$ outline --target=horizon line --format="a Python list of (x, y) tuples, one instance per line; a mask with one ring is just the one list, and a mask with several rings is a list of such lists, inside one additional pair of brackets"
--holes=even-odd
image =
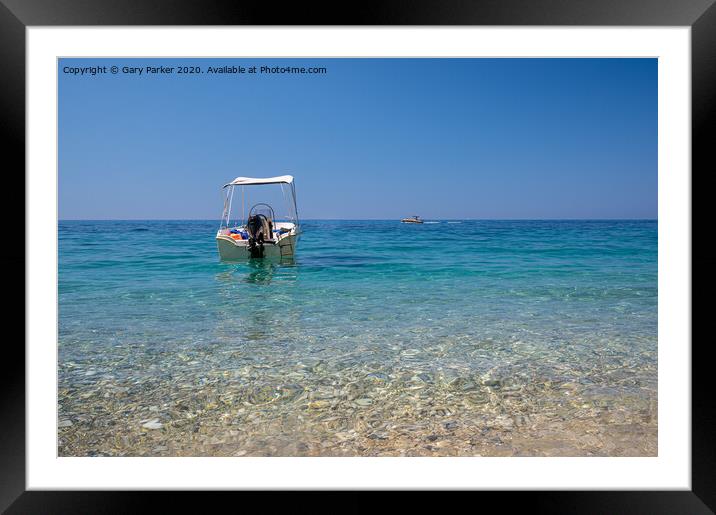
[[(466, 221), (658, 221), (658, 217), (650, 218), (637, 217), (631, 218), (622, 218), (618, 217), (608, 218), (503, 218), (430, 218), (420, 217), (425, 221), (442, 220), (449, 221), (455, 220)], [(58, 218), (58, 221), (217, 221), (221, 222), (222, 218)], [(298, 220), (308, 221), (328, 220), (349, 221), (400, 221), (400, 218), (303, 218)]]

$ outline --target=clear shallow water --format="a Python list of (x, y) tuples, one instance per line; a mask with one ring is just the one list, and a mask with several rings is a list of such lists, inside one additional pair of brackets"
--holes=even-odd
[(470, 221), (416, 225), (387, 221), (306, 221), (294, 263), (219, 263), (214, 238), (216, 221), (61, 221), (59, 227), (59, 453), (65, 455), (656, 455), (657, 301), (657, 223), (653, 221)]

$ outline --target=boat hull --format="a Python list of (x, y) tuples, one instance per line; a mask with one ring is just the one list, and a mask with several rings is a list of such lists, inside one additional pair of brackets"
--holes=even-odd
[[(222, 235), (216, 237), (219, 256), (222, 261), (243, 261), (251, 258), (247, 240), (235, 240), (228, 236)], [(290, 259), (294, 257), (298, 237), (294, 234), (282, 237), (276, 244), (264, 243), (264, 258), (273, 259)]]

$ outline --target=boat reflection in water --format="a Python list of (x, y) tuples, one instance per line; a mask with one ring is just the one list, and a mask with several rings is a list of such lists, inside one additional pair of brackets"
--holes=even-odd
[(294, 258), (263, 258), (233, 261), (224, 261), (225, 264), (233, 265), (228, 269), (216, 274), (216, 279), (223, 282), (232, 283), (240, 282), (264, 285), (268, 285), (277, 280), (282, 282), (287, 281), (295, 281), (297, 278), (297, 266)]
[(225, 270), (215, 275), (216, 280), (221, 283), (220, 292), (222, 300), (213, 329), (214, 338), (218, 340), (225, 339), (242, 346), (250, 342), (262, 341), (265, 346), (278, 349), (285, 345), (284, 339), (288, 336), (287, 324), (295, 330), (299, 328), (300, 308), (294, 304), (295, 285), (298, 274), (298, 267), (293, 260), (264, 259), (251, 259), (227, 266)]
[[(248, 283), (267, 285), (271, 283), (275, 276), (280, 273), (280, 269), (283, 267), (295, 266), (293, 259), (287, 260), (265, 259), (253, 259), (248, 261), (243, 269), (248, 269), (248, 274), (244, 277), (244, 281)], [(282, 276), (282, 279), (289, 280), (296, 280), (295, 274), (287, 274)]]

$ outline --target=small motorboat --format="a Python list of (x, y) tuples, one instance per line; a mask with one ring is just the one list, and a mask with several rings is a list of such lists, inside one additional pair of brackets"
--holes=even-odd
[[(296, 204), (296, 198), (294, 178), (289, 175), (275, 177), (261, 178), (238, 177), (223, 187), (225, 191), (224, 209), (220, 226), (216, 238), (219, 253), (221, 260), (234, 261), (255, 258), (293, 258), (300, 233)], [(244, 217), (244, 188), (248, 186), (280, 184), (288, 212), (285, 220), (279, 221), (276, 217), (273, 207), (263, 202), (256, 203), (249, 209), (248, 216)], [(231, 223), (231, 213), (234, 195), (234, 189), (241, 187), (242, 210), (241, 219)]]
[(414, 216), (406, 218), (401, 219), (402, 224), (403, 223), (407, 223), (420, 224), (424, 223), (422, 219), (419, 216), (415, 215)]

